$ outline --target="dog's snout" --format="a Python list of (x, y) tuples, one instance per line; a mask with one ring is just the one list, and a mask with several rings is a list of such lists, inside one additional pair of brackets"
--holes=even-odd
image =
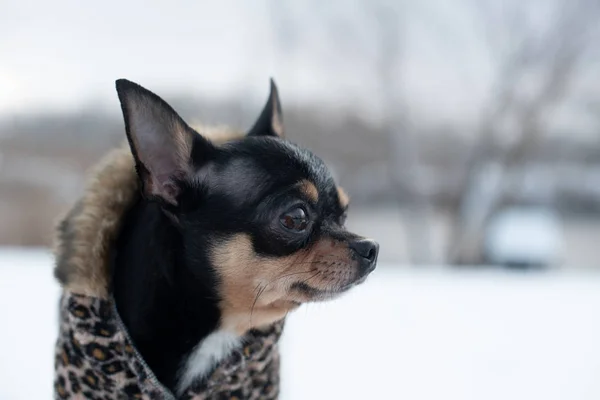
[(359, 256), (366, 265), (369, 272), (373, 270), (375, 266), (378, 254), (379, 248), (379, 244), (373, 240), (367, 239), (359, 239), (361, 240), (356, 240), (349, 243), (349, 247)]
[(354, 241), (349, 244), (350, 248), (355, 252), (361, 257), (371, 262), (375, 261), (377, 257), (379, 247), (378, 243), (372, 240), (368, 239), (363, 239)]

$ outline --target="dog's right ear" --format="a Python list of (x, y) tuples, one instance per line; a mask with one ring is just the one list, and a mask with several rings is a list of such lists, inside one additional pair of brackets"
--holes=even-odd
[(270, 84), (270, 93), (266, 104), (257, 120), (247, 135), (250, 136), (271, 136), (283, 138), (284, 136), (284, 132), (282, 110), (277, 87), (273, 79), (271, 77)]
[(148, 197), (158, 199), (172, 205), (177, 206), (177, 198), (181, 190), (181, 183), (192, 176), (194, 170), (192, 158), (192, 150), (196, 156), (201, 151), (208, 151), (212, 146), (184, 122), (174, 109), (158, 96), (135, 83), (124, 79), (120, 79), (115, 82), (123, 113), (127, 137), (135, 160), (137, 173), (141, 181), (144, 194)]

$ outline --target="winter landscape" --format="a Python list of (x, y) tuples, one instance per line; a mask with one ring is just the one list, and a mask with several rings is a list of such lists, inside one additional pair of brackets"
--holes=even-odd
[(50, 252), (56, 219), (82, 194), (86, 172), (107, 150), (125, 140), (113, 80), (125, 77), (157, 90), (189, 121), (247, 127), (266, 98), (270, 76), (279, 86), (288, 138), (321, 154), (352, 199), (348, 226), (381, 242), (378, 268), (364, 285), (331, 303), (306, 305), (289, 317), (282, 343), (282, 400), (354, 399), (465, 400), (494, 399), (595, 400), (600, 398), (600, 84), (600, 8), (595, 0), (426, 1), (240, 1), (163, 3), (104, 1), (93, 5), (64, 0), (52, 2), (6, 0), (0, 8), (0, 197), (0, 400), (52, 398), (53, 346), (56, 337), (59, 288), (52, 275), (54, 263)]

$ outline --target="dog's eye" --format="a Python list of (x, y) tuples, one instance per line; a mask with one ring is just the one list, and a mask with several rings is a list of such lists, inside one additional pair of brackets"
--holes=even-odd
[(308, 224), (308, 218), (304, 209), (300, 207), (297, 207), (283, 214), (280, 218), (281, 223), (286, 229), (299, 232), (303, 231), (307, 228)]

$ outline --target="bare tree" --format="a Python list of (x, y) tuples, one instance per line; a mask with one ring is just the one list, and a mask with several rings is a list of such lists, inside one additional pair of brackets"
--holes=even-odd
[[(464, 178), (454, 212), (455, 218), (451, 243), (448, 256), (449, 262), (453, 264), (474, 264), (482, 261), (482, 240), (487, 222), (502, 204), (507, 194), (516, 189), (514, 183), (508, 180), (507, 171), (522, 163), (542, 133), (545, 119), (556, 105), (563, 101), (587, 41), (586, 32), (597, 19), (596, 8), (585, 7), (588, 1), (561, 3), (555, 19), (547, 30), (539, 36), (520, 13), (513, 13), (514, 20), (506, 25), (514, 36), (516, 31), (521, 35), (513, 49), (501, 63), (496, 84), (496, 96), (492, 98), (487, 113), (482, 119), (478, 141), (471, 151), (471, 156), (465, 167)], [(499, 124), (511, 118), (517, 132), (517, 139), (498, 154), (492, 155), (492, 147), (499, 134)], [(525, 99), (518, 93), (521, 85), (532, 76), (532, 72), (541, 78), (533, 93)], [(500, 33), (488, 31), (487, 39), (489, 46), (497, 45), (496, 36)], [(484, 8), (482, 14), (488, 22), (492, 19)], [(496, 162), (490, 165), (491, 157)], [(486, 164), (494, 167), (485, 169)]]

